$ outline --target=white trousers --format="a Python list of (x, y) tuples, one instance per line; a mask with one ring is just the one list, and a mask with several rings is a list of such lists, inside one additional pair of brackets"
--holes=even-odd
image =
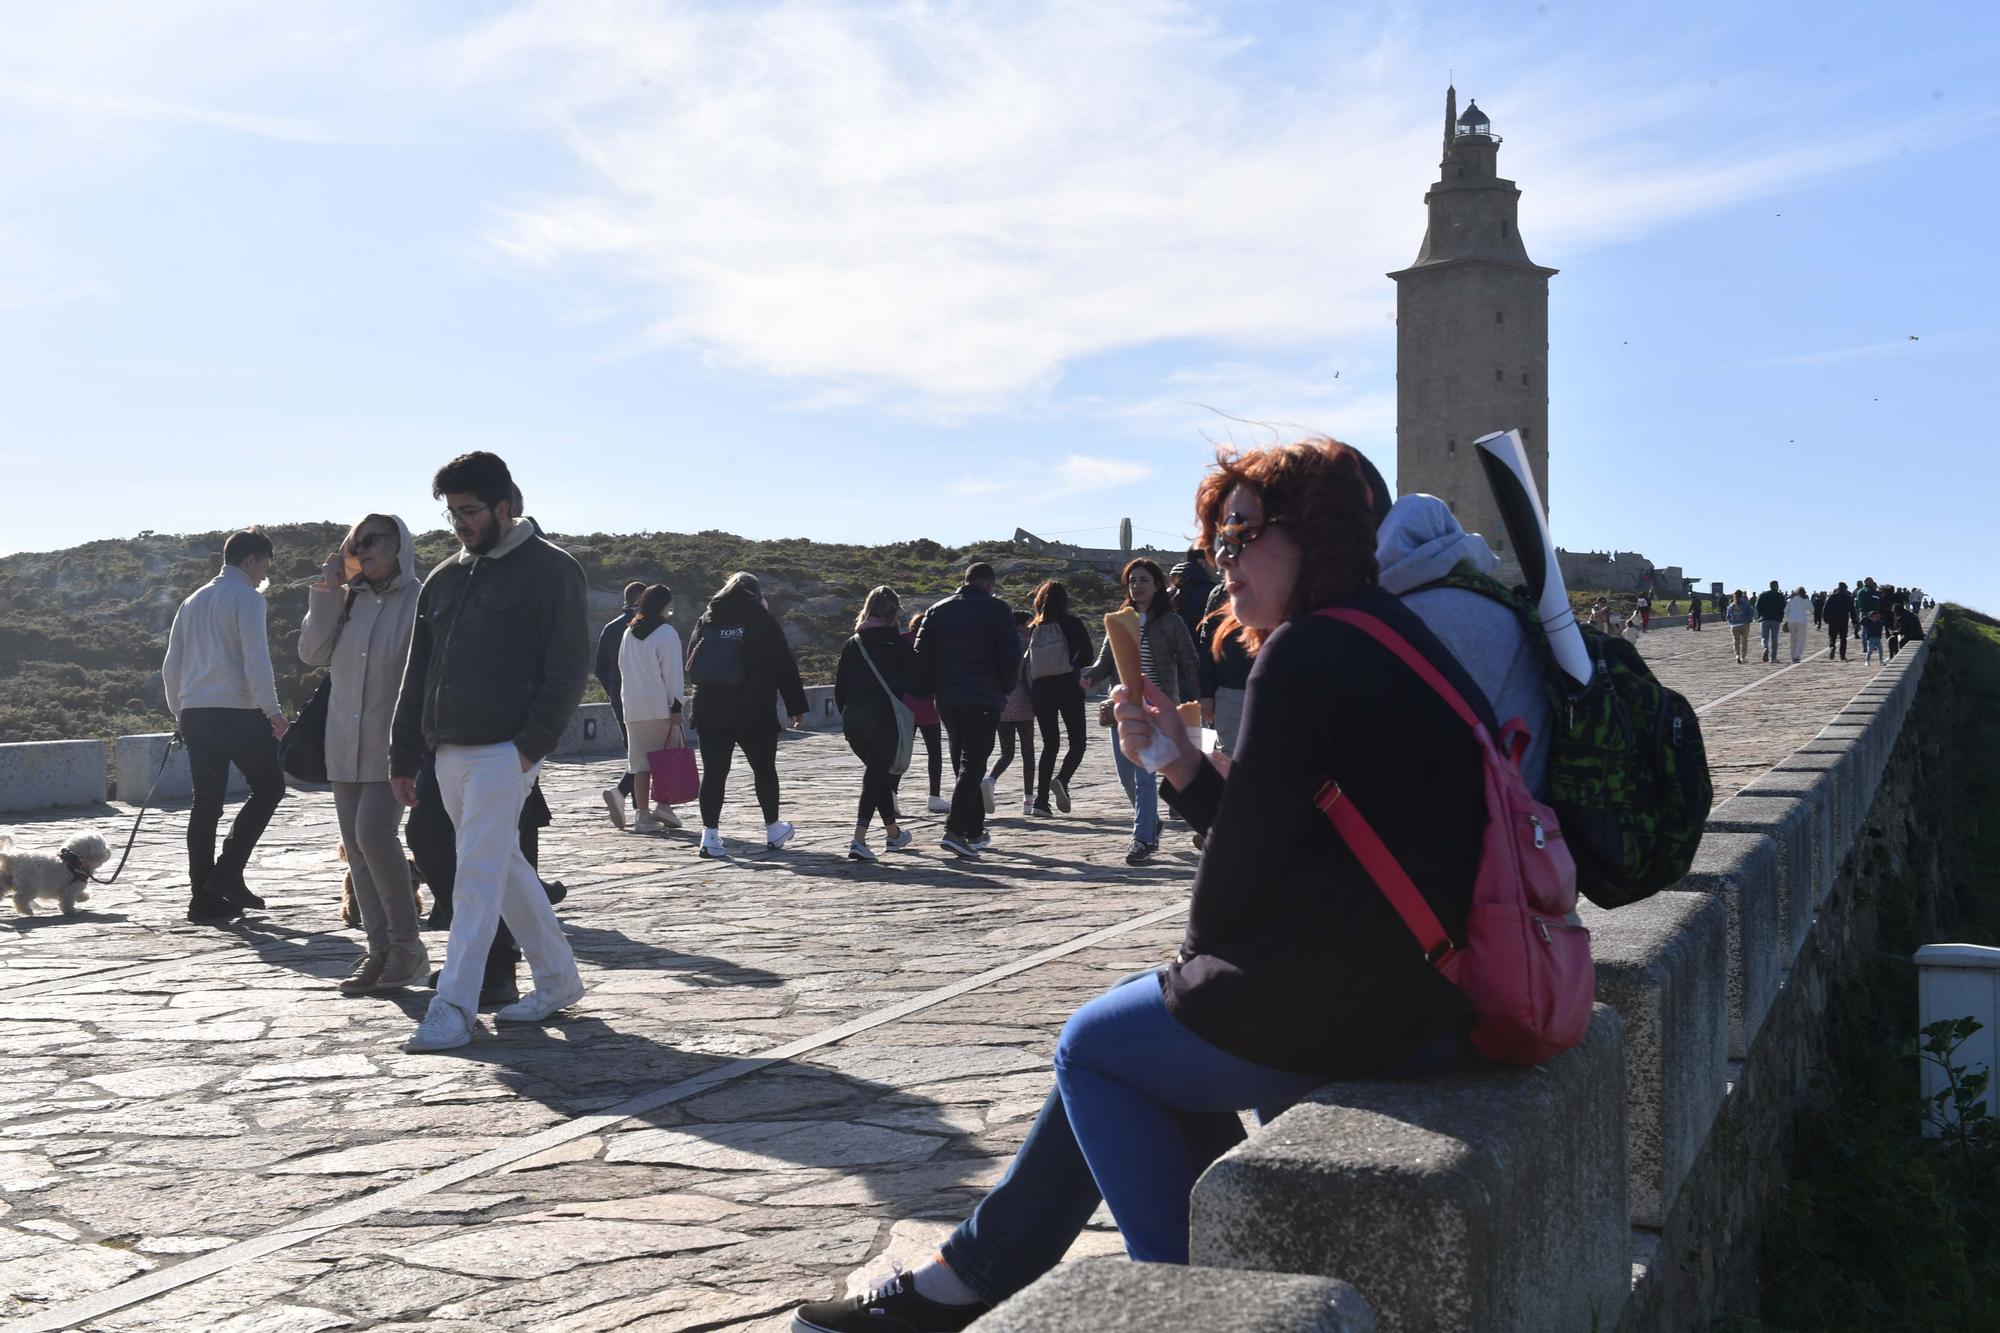
[(1791, 661), (1795, 663), (1802, 661), (1807, 646), (1806, 637), (1810, 621), (1797, 620), (1787, 622), (1790, 626)]
[(523, 772), (520, 752), (509, 741), (487, 746), (440, 746), (436, 754), (436, 772), (442, 798), (455, 826), (458, 861), (446, 958), (436, 995), (470, 1013), (477, 1012), (485, 961), (500, 920), (504, 919), (527, 959), (535, 987), (565, 979), (577, 970), (573, 953), (535, 872), (520, 849), (518, 820), (540, 765)]

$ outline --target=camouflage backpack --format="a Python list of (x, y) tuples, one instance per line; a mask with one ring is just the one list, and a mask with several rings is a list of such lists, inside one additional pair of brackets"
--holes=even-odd
[(1612, 908), (1636, 902), (1679, 880), (1689, 869), (1714, 797), (1698, 720), (1687, 699), (1659, 683), (1631, 642), (1584, 625), (1579, 627), (1595, 671), (1591, 685), (1577, 690), (1557, 665), (1536, 611), (1495, 579), (1456, 570), (1425, 588), (1454, 587), (1480, 594), (1512, 609), (1540, 659), (1552, 714), (1546, 803), (1556, 811), (1577, 866), (1579, 890), (1599, 907)]

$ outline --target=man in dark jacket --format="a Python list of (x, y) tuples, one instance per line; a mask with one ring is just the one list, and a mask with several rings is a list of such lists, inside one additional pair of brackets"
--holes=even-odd
[(1834, 592), (1827, 595), (1822, 610), (1823, 621), (1827, 631), (1829, 643), (1829, 660), (1846, 660), (1846, 648), (1854, 604), (1846, 582), (1841, 580)]
[(427, 749), (435, 755), (437, 782), (457, 833), (457, 881), (447, 961), (427, 1015), (405, 1048), (416, 1053), (465, 1046), (473, 1039), (483, 966), (498, 924), (504, 918), (530, 963), (535, 989), (498, 1013), (501, 1020), (539, 1022), (580, 999), (583, 989), (573, 955), (534, 870), (520, 850), (517, 821), (544, 758), (555, 748), (582, 697), (591, 653), (586, 581), (578, 563), (519, 519), (513, 481), (504, 460), (481, 450), (452, 459), (434, 477), (433, 494), (443, 499), (463, 549), (440, 564), (425, 581), (392, 730), (390, 765), (393, 790), (406, 807), (416, 805), (416, 777)]
[(1172, 607), (1187, 625), (1191, 639), (1198, 643), (1201, 639), (1199, 624), (1209, 607), (1212, 593), (1218, 586), (1209, 575), (1206, 554), (1197, 548), (1190, 548), (1185, 562), (1174, 566), (1170, 573)]
[(985, 841), (982, 778), (996, 741), (999, 715), (1019, 673), (1022, 649), (1010, 607), (991, 593), (996, 572), (983, 560), (967, 568), (964, 585), (953, 595), (928, 609), (913, 647), (919, 672), (932, 687), (940, 718), (951, 734), (961, 760), (941, 847), (962, 858), (976, 860)]
[[(620, 614), (601, 628), (598, 634), (593, 674), (607, 694), (609, 703), (621, 728), (621, 734), (625, 734), (619, 665), (619, 653), (624, 635), (646, 586), (642, 581), (627, 582), (623, 590), (623, 608)], [(605, 789), (602, 795), (613, 823), (622, 830), (626, 827), (624, 804), (633, 793), (633, 776), (629, 771), (621, 775), (618, 783)]]
[(1787, 600), (1777, 581), (1773, 580), (1766, 591), (1758, 595), (1755, 604), (1755, 611), (1759, 621), (1763, 651), (1762, 662), (1777, 662), (1781, 629)]

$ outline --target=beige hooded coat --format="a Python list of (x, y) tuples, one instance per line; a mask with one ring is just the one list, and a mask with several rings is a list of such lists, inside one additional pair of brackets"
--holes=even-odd
[[(310, 666), (329, 666), (332, 680), (326, 732), (327, 777), (333, 782), (388, 782), (391, 723), (403, 677), (422, 583), (416, 574), (414, 543), (406, 523), (397, 516), (400, 545), (398, 574), (379, 593), (363, 581), (328, 590), (312, 589), (299, 636), (299, 657)], [(341, 602), (351, 588), (354, 594), (351, 609), (343, 626)]]

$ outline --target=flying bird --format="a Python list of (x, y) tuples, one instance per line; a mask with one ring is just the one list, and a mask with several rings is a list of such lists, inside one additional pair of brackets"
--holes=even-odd
[(1920, 339), (1918, 335), (1908, 335), (1908, 341), (1919, 341)]

